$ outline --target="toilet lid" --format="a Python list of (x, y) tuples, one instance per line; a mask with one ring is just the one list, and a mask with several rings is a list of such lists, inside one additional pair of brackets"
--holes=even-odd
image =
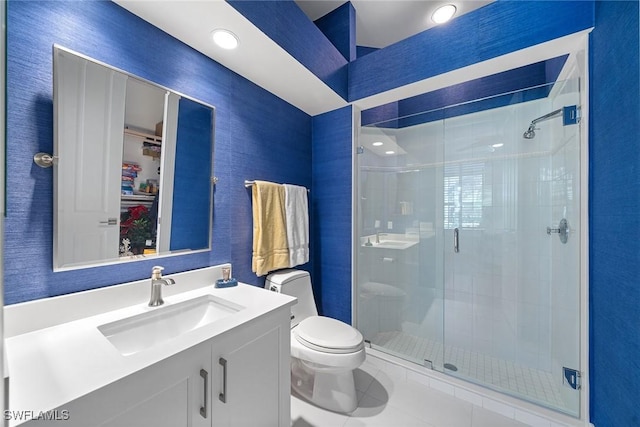
[(346, 353), (360, 350), (363, 346), (363, 336), (359, 331), (349, 325), (335, 319), (321, 316), (312, 316), (303, 320), (294, 330), (294, 334), (300, 343), (309, 347), (322, 351), (337, 353)]

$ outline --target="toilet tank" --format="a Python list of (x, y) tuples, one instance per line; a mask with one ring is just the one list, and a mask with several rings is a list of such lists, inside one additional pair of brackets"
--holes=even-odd
[(291, 324), (292, 328), (307, 317), (318, 315), (313, 294), (310, 276), (308, 272), (300, 270), (288, 269), (269, 274), (266, 279), (265, 288), (269, 290), (296, 297), (298, 302), (290, 308), (292, 313)]

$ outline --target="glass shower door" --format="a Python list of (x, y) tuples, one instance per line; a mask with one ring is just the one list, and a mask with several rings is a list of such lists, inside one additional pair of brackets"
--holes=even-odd
[(544, 87), (537, 87), (361, 127), (359, 138), (356, 240), (356, 326), (373, 348), (401, 358), (489, 388), (576, 416), (580, 410), (579, 375), (580, 367), (580, 167), (579, 78), (572, 78)]
[(361, 128), (360, 139), (361, 152), (358, 156), (358, 209), (357, 228), (359, 235), (357, 250), (356, 325), (373, 348), (418, 364), (442, 369), (443, 294), (442, 289), (442, 252), (438, 243), (442, 236), (437, 225), (442, 215), (438, 205), (442, 177), (442, 120), (416, 126), (401, 127), (394, 121)]
[[(562, 116), (576, 111), (579, 100), (576, 81), (558, 82), (550, 97), (460, 116), (451, 115), (444, 123), (443, 205), (444, 301), (444, 367), (446, 373), (555, 409), (577, 416), (579, 412), (579, 392), (571, 387), (579, 368), (579, 305), (580, 139), (579, 124)], [(531, 121), (550, 112), (557, 112), (534, 125), (535, 136), (527, 138), (524, 134)], [(568, 233), (561, 223), (562, 218), (569, 224)], [(513, 94), (513, 100), (518, 101), (523, 94)]]

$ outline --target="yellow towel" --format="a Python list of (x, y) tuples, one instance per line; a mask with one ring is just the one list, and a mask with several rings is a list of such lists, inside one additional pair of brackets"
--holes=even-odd
[(253, 222), (253, 245), (252, 270), (258, 276), (264, 275), (271, 271), (289, 267), (289, 250), (287, 240), (285, 216), (285, 191), (284, 186), (264, 181), (256, 181), (252, 188)]

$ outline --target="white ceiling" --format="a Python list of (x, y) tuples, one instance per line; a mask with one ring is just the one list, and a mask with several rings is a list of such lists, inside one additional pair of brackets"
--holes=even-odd
[[(430, 17), (436, 8), (444, 4), (454, 4), (457, 9), (456, 17), (465, 14), (490, 3), (494, 0), (454, 0), (450, 1), (442, 0), (350, 0), (356, 12), (356, 45), (380, 48), (385, 47), (435, 26)], [(342, 0), (295, 0), (298, 5), (313, 22), (346, 2)]]
[[(200, 52), (251, 81), (312, 116), (348, 105), (345, 101), (312, 73), (262, 32), (224, 0), (113, 0), (118, 4), (138, 16)], [(212, 42), (211, 33), (216, 28), (224, 28), (231, 31), (239, 37), (241, 43), (237, 49), (230, 51), (219, 48)], [(197, 94), (185, 94), (192, 96), (197, 98)]]
[(155, 129), (156, 124), (162, 121), (163, 117), (165, 97), (165, 90), (134, 78), (127, 78), (126, 89), (125, 116), (125, 125), (152, 133)]
[[(279, 46), (224, 0), (112, 0), (121, 6), (200, 52), (302, 110), (312, 116), (346, 106), (347, 102), (338, 95), (287, 52)], [(426, 29), (431, 21), (416, 18), (425, 15), (416, 12), (416, 8), (433, 9), (435, 5), (444, 3), (428, 0), (415, 1), (403, 0), (352, 0), (357, 16), (358, 37), (375, 36), (382, 41), (374, 42), (365, 38), (361, 45), (371, 46), (387, 44)], [(225, 28), (235, 33), (241, 39), (237, 50), (229, 51), (216, 47), (211, 40), (211, 31), (218, 28)], [(337, 0), (297, 0), (314, 19), (327, 13), (345, 2)], [(460, 1), (454, 0), (454, 4), (465, 12), (489, 3), (485, 0)]]
[[(114, 0), (116, 3), (181, 41), (310, 115), (313, 116), (349, 105), (343, 99), (224, 0)], [(354, 105), (362, 110), (430, 91), (564, 54), (578, 48), (583, 49), (584, 34), (580, 33), (528, 48), (393, 89), (355, 101)], [(211, 31), (218, 28), (225, 28), (235, 33), (240, 39), (240, 46), (232, 51), (224, 50), (214, 45), (211, 39)], [(400, 9), (408, 3), (421, 3), (398, 0), (353, 0), (358, 2), (382, 5), (394, 4)], [(335, 0), (325, 0), (329, 3)]]

